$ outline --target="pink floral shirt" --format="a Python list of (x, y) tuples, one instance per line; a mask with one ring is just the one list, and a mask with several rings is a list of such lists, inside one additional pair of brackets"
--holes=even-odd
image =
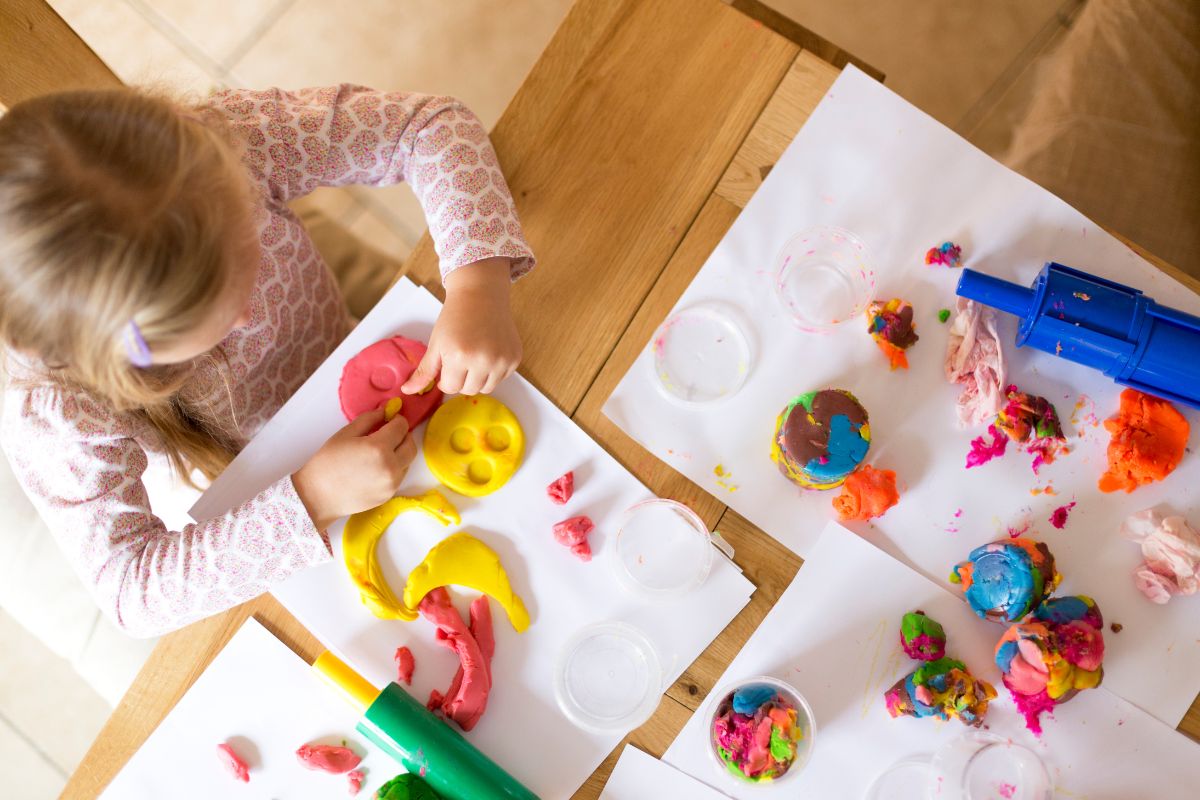
[[(215, 95), (208, 104), (227, 118), (245, 145), (244, 162), (262, 192), (256, 216), (262, 252), (247, 325), (231, 331), (220, 345), (228, 363), (202, 358), (185, 391), (211, 400), (234, 421), (243, 445), (262, 427), (347, 334), (352, 324), (332, 276), (304, 228), (285, 203), (322, 186), (410, 184), (424, 209), (443, 273), (494, 255), (512, 258), (514, 279), (534, 266), (510, 194), (483, 126), (469, 110), (452, 98), (342, 86), (293, 92), (229, 90)], [(120, 627), (134, 636), (159, 635), (252, 598), (297, 571), (331, 558), (328, 541), (313, 525), (287, 477), (223, 516), (171, 531), (152, 513), (143, 474), (167, 466), (154, 434), (133, 417), (115, 412), (93, 396), (46, 385), (16, 386), (6, 389), (0, 438), (19, 480), (103, 611)], [(19, 376), (29, 368), (9, 353), (10, 369)]]

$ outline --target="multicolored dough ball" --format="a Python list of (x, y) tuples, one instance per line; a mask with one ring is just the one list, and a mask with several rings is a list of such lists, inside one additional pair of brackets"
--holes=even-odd
[(937, 621), (925, 615), (923, 611), (918, 610), (904, 614), (901, 625), (900, 639), (903, 650), (909, 657), (921, 661), (932, 661), (943, 658), (945, 654), (946, 636), (944, 629)]
[(785, 477), (804, 488), (823, 489), (837, 488), (862, 462), (870, 446), (871, 436), (867, 411), (852, 393), (840, 389), (822, 389), (793, 398), (778, 416), (771, 448), (771, 457)]
[(979, 617), (1001, 622), (1020, 622), (1050, 595), (1063, 579), (1055, 567), (1053, 555), (1045, 544), (1024, 538), (1014, 538), (993, 542), (976, 548), (969, 553), (967, 560), (954, 567), (949, 578), (951, 583), (960, 584), (971, 608)]

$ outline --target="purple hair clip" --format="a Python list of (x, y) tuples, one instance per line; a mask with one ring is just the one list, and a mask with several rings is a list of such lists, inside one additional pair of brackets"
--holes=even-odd
[(137, 324), (131, 319), (127, 325), (123, 337), (128, 356), (132, 365), (139, 368), (146, 368), (152, 365), (152, 359), (150, 351)]

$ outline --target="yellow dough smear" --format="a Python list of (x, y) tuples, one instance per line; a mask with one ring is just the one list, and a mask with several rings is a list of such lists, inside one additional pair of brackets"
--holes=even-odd
[(465, 586), (490, 596), (504, 608), (515, 630), (522, 633), (530, 624), (529, 614), (520, 597), (514, 593), (506, 573), (497, 554), (483, 542), (466, 532), (459, 532), (452, 535), (430, 549), (421, 564), (410, 572), (403, 594), (403, 602), (414, 616), (421, 600), (433, 589), (450, 585)]
[(405, 606), (394, 594), (380, 568), (376, 556), (376, 547), (379, 540), (397, 516), (407, 511), (420, 511), (432, 517), (443, 525), (458, 525), (462, 521), (457, 510), (438, 490), (431, 490), (415, 497), (396, 497), (377, 507), (351, 516), (344, 526), (342, 537), (343, 558), (350, 577), (358, 589), (362, 603), (376, 616), (383, 619), (415, 620), (417, 616), (416, 611)]
[(424, 438), (425, 460), (434, 477), (449, 489), (466, 496), (482, 496), (497, 490), (511, 478), (521, 463), (525, 443), (523, 430), (514, 414), (504, 405), (490, 396), (457, 396), (444, 403), (430, 418)]

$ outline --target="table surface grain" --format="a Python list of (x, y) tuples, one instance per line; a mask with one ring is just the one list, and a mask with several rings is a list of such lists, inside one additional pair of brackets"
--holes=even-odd
[[(847, 57), (821, 58), (720, 0), (578, 0), (492, 133), (529, 239), (541, 266), (514, 287), (513, 305), (527, 352), (520, 372), (655, 493), (688, 504), (735, 547), (736, 561), (757, 588), (749, 604), (669, 689), (654, 717), (625, 740), (660, 757), (802, 565), (797, 556), (639, 446), (600, 413), (603, 403), (839, 73)], [(164, 637), (68, 783), (63, 798), (91, 798), (104, 788), (247, 618), (255, 617), (302, 657), (311, 660), (324, 648), (272, 597), (267, 595)], [(409, 277), (441, 296), (436, 256), (426, 235), (404, 267)], [(619, 745), (576, 793), (577, 798), (597, 798), (621, 750)], [(1200, 282), (1129, 244), (1158, 267), (1200, 292)], [(1200, 704), (1193, 704), (1179, 730), (1200, 739)]]

